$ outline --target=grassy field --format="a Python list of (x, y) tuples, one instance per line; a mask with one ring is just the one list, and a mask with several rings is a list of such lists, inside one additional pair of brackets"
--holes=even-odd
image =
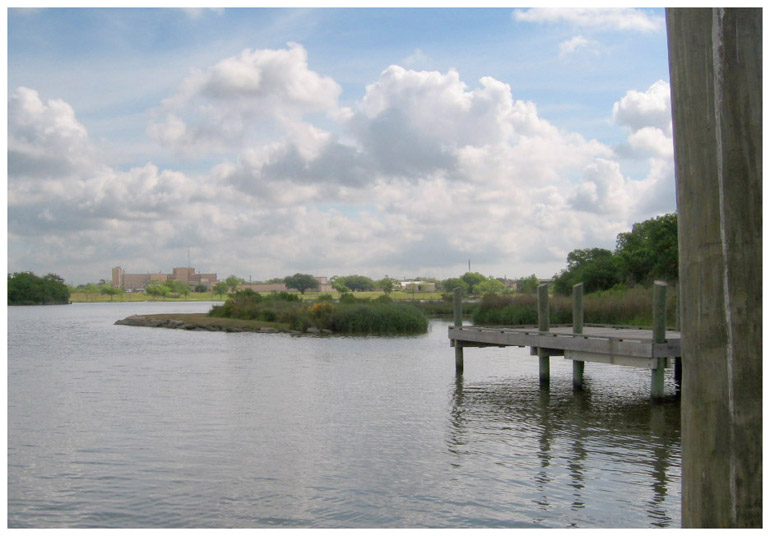
[[(126, 293), (121, 295), (111, 296), (95, 293), (72, 292), (69, 300), (74, 303), (93, 302), (135, 302), (158, 301), (179, 302), (208, 301), (219, 301), (224, 302), (228, 295), (215, 295), (210, 292), (202, 293), (191, 292), (186, 296), (154, 297), (144, 293)], [(441, 300), (442, 296), (441, 292), (430, 292), (412, 293), (397, 291), (390, 294), (391, 299), (398, 301), (403, 300)], [(339, 293), (307, 292), (299, 297), (305, 301), (312, 301), (325, 294), (330, 294), (334, 300), (339, 299)], [(384, 294), (381, 290), (370, 292), (354, 292), (354, 296), (359, 299), (376, 298)], [(261, 293), (265, 296), (270, 293)]]
[(74, 303), (103, 302), (134, 302), (161, 301), (178, 302), (209, 301), (224, 301), (226, 296), (217, 295), (215, 296), (211, 293), (191, 293), (186, 296), (154, 297), (144, 293), (126, 293), (121, 295), (111, 296), (98, 293), (89, 293), (75, 292), (70, 294), (70, 301)]

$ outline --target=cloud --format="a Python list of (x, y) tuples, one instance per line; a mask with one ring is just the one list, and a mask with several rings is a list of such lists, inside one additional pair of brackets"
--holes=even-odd
[(561, 57), (567, 56), (572, 54), (579, 50), (584, 49), (596, 53), (598, 52), (598, 42), (587, 39), (580, 35), (578, 35), (571, 39), (561, 43), (559, 48)]
[(567, 23), (573, 26), (600, 31), (629, 31), (645, 33), (662, 31), (664, 24), (664, 19), (640, 10), (629, 8), (535, 8), (531, 9), (518, 9), (514, 11), (513, 16), (518, 21), (540, 23)]
[(414, 52), (405, 58), (402, 63), (407, 67), (412, 68), (418, 67), (426, 64), (429, 60), (429, 58), (421, 49), (417, 48)]
[(164, 101), (159, 118), (148, 126), (149, 136), (168, 148), (185, 155), (216, 152), (230, 152), (272, 135), (274, 128), (291, 134), (307, 113), (337, 113), (337, 100), (342, 89), (333, 79), (318, 74), (308, 68), (306, 49), (295, 43), (289, 43), (287, 50), (245, 50), (238, 55), (223, 60), (209, 68), (191, 73), (181, 84), (177, 93)]
[(58, 99), (52, 99), (44, 102), (35, 90), (20, 86), (9, 96), (8, 113), (8, 175), (30, 179), (56, 178), (79, 173), (86, 173), (94, 168), (96, 155), (94, 149), (89, 142), (85, 127), (76, 119), (74, 111), (68, 103)]
[(670, 135), (672, 120), (670, 100), (670, 87), (667, 82), (660, 80), (653, 84), (645, 91), (629, 90), (624, 97), (613, 105), (612, 115), (615, 122), (633, 131), (648, 127), (654, 127)]
[(198, 19), (202, 18), (205, 13), (209, 12), (213, 12), (220, 15), (224, 12), (224, 8), (180, 8), (190, 19)]
[(585, 169), (581, 182), (570, 198), (570, 204), (577, 210), (597, 213), (625, 213), (631, 218), (674, 210), (673, 201), (675, 197), (674, 188), (673, 143), (669, 84), (663, 81), (656, 81), (646, 91), (630, 90), (613, 106), (613, 119), (616, 124), (626, 130), (628, 134), (626, 141), (615, 149), (618, 156), (634, 160), (646, 160), (649, 171), (646, 177), (634, 179), (622, 176), (619, 161), (600, 160)]
[[(515, 277), (535, 273), (544, 277), (560, 270), (569, 251), (583, 246), (613, 247), (615, 236), (638, 220), (673, 208), (673, 172), (666, 84), (658, 83), (643, 91), (628, 91), (612, 108), (616, 125), (628, 132), (624, 155), (602, 143), (554, 126), (540, 115), (534, 102), (515, 98), (511, 86), (491, 77), (483, 77), (472, 87), (456, 71), (436, 72), (390, 66), (366, 87), (362, 99), (345, 109), (338, 107), (339, 84), (309, 69), (305, 50), (297, 45), (279, 51), (247, 51), (187, 77), (163, 105), (164, 118), (151, 124), (150, 132), (171, 150), (186, 149), (221, 155), (211, 167), (192, 174), (149, 163), (123, 170), (104, 164), (71, 106), (62, 101), (45, 101), (33, 90), (20, 88), (9, 98), (9, 254), (13, 270), (37, 265), (97, 267), (105, 275), (112, 264), (136, 270), (169, 269), (190, 246), (200, 269), (266, 278), (302, 271), (328, 275), (359, 272), (376, 277), (416, 274), (457, 275), (470, 257), (480, 271)], [(620, 155), (648, 161), (649, 171), (643, 178), (624, 175)]]

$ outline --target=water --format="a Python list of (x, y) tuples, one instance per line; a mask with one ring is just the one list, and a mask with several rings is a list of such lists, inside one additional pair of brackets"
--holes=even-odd
[(445, 321), (432, 321), (428, 335), (399, 338), (322, 337), (275, 334), (195, 332), (113, 325), (114, 321), (136, 313), (207, 311), (211, 304), (191, 303), (113, 303), (8, 308), (8, 527), (312, 527), (365, 528), (436, 527), (678, 527), (680, 523), (680, 459), (679, 406), (670, 377), (664, 403), (649, 401), (649, 371), (636, 368), (586, 364), (586, 392), (573, 394), (570, 361), (552, 357), (550, 389), (539, 389), (536, 359), (525, 349), (465, 349), (465, 374), (457, 379)]

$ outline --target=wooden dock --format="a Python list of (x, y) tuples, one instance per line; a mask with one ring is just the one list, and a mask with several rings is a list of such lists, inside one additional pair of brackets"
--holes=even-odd
[(455, 348), (456, 372), (461, 375), (463, 368), (463, 347), (530, 347), (530, 354), (540, 358), (540, 382), (548, 382), (550, 371), (550, 356), (562, 356), (573, 361), (573, 383), (578, 389), (583, 385), (584, 363), (589, 362), (640, 367), (651, 370), (651, 394), (653, 398), (663, 397), (664, 368), (674, 367), (677, 386), (681, 378), (681, 336), (679, 332), (665, 329), (666, 284), (657, 281), (654, 288), (653, 312), (654, 324), (653, 329), (590, 325), (583, 325), (582, 302), (582, 285), (576, 285), (573, 291), (573, 325), (550, 327), (548, 319), (548, 303), (547, 286), (541, 285), (538, 289), (538, 326), (520, 327), (463, 326), (460, 293), (455, 291), (455, 321), (448, 331), (451, 346)]

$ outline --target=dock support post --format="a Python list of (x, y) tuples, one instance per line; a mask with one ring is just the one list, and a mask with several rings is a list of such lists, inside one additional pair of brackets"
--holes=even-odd
[[(538, 326), (539, 331), (550, 331), (549, 307), (548, 284), (542, 284), (537, 287)], [(550, 380), (550, 358), (546, 349), (538, 348), (539, 366), (539, 378), (541, 384), (548, 384)]]
[[(454, 322), (454, 327), (460, 327), (463, 325), (462, 310), (462, 289), (458, 287), (453, 290)], [(462, 342), (457, 340), (454, 341), (455, 347), (455, 362), (456, 374), (462, 374), (464, 367), (464, 360)]]
[[(653, 291), (653, 338), (655, 343), (664, 343), (666, 340), (666, 315), (667, 283), (660, 281), (655, 281)], [(664, 389), (665, 367), (665, 358), (657, 358), (656, 363), (656, 368), (652, 370), (651, 377), (651, 395), (653, 399), (663, 398)]]
[[(583, 328), (584, 311), (583, 306), (583, 282), (573, 285), (572, 293), (573, 299), (573, 333), (578, 334), (583, 334)], [(583, 385), (583, 377), (585, 362), (578, 360), (572, 360), (573, 372), (573, 388), (578, 389), (582, 389)]]

